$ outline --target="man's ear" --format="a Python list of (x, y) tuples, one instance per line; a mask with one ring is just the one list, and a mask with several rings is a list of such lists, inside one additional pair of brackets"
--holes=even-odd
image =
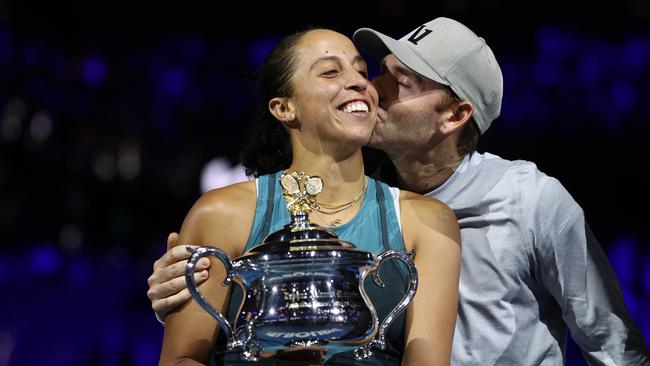
[(459, 131), (470, 119), (473, 113), (473, 105), (468, 101), (461, 101), (452, 105), (452, 114), (442, 126), (441, 129), (444, 134), (449, 134), (455, 131)]
[(288, 128), (295, 128), (299, 127), (295, 117), (295, 111), (293, 107), (288, 98), (280, 97), (275, 97), (269, 101), (268, 106), (270, 112), (277, 120)]

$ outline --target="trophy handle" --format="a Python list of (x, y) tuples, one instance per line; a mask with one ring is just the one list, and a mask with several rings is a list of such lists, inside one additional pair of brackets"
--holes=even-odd
[(187, 249), (192, 254), (186, 266), (185, 273), (185, 277), (188, 289), (195, 301), (217, 321), (225, 333), (227, 341), (227, 348), (230, 350), (243, 346), (243, 342), (235, 338), (235, 333), (232, 326), (226, 318), (215, 308), (207, 301), (199, 291), (193, 276), (196, 264), (201, 258), (208, 256), (214, 256), (223, 263), (226, 270), (226, 276), (222, 284), (223, 286), (227, 286), (231, 283), (233, 275), (233, 265), (227, 254), (223, 250), (212, 247), (200, 247), (194, 250), (188, 246)]
[(416, 251), (405, 252), (398, 250), (386, 250), (377, 256), (370, 271), (376, 284), (381, 287), (386, 287), (379, 276), (379, 269), (384, 261), (395, 258), (402, 260), (408, 268), (409, 276), (409, 284), (406, 293), (397, 305), (387, 316), (380, 325), (377, 333), (373, 339), (363, 346), (355, 350), (355, 357), (359, 360), (366, 359), (372, 356), (372, 349), (373, 346), (383, 350), (386, 346), (385, 337), (386, 332), (389, 326), (396, 317), (403, 312), (413, 299), (417, 290), (418, 282), (418, 276), (416, 267), (412, 258)]

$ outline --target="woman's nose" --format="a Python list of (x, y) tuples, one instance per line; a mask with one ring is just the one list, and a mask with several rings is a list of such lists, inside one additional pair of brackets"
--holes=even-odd
[(346, 88), (354, 90), (359, 92), (367, 89), (369, 83), (368, 79), (356, 71), (350, 78), (347, 83)]

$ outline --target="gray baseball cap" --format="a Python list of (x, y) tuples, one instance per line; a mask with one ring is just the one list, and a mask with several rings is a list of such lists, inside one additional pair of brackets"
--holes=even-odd
[(380, 59), (391, 53), (406, 66), (421, 75), (437, 82), (448, 86), (462, 99), (471, 102), (474, 107), (473, 117), (482, 135), (500, 114), (503, 91), (503, 79), (501, 71), (493, 53), (483, 38), (479, 37), (463, 24), (449, 18), (439, 17), (417, 28), (400, 39), (396, 40), (372, 29), (362, 28), (356, 31), (353, 36), (354, 43), (361, 49)]

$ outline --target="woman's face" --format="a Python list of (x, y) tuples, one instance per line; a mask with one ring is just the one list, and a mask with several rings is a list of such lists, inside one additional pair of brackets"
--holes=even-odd
[(295, 109), (295, 116), (300, 125), (300, 140), (307, 149), (320, 149), (327, 145), (339, 146), (343, 144), (365, 145), (369, 141), (376, 119), (378, 98), (377, 91), (367, 78), (367, 65), (349, 38), (331, 30), (314, 30), (305, 34), (296, 46), (295, 50), (297, 59), (295, 71), (292, 79), (294, 94), (289, 100)]

